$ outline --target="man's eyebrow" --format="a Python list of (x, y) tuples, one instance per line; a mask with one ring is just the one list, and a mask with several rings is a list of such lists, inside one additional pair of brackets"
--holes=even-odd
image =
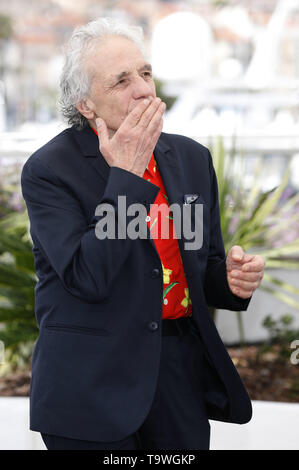
[(113, 79), (117, 81), (122, 79), (129, 75), (129, 72), (128, 71), (124, 71), (119, 74), (115, 76), (113, 76)]
[(152, 67), (151, 64), (147, 63), (143, 65), (139, 70), (139, 71), (143, 70), (152, 71)]
[[(113, 77), (114, 80), (118, 81), (126, 77), (131, 73), (127, 71), (124, 71), (119, 74), (114, 76)], [(151, 64), (147, 63), (143, 65), (138, 69), (138, 73), (139, 72), (143, 70), (152, 71), (152, 67)]]

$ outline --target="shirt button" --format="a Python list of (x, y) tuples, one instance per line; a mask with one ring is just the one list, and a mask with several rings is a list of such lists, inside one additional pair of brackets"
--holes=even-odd
[(145, 220), (147, 222), (149, 222), (151, 219), (150, 215), (149, 217), (148, 215)]
[(153, 279), (159, 277), (160, 275), (160, 270), (158, 268), (154, 268), (151, 273), (151, 276)]
[(168, 303), (168, 299), (165, 298), (164, 301), (164, 305), (167, 305)]
[(150, 331), (156, 331), (159, 327), (158, 323), (156, 322), (152, 322), (148, 324), (148, 327)]

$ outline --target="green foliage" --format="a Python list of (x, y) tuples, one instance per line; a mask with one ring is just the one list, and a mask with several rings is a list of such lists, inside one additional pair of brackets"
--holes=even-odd
[(294, 319), (290, 314), (286, 314), (282, 316), (277, 320), (274, 320), (271, 315), (266, 316), (263, 322), (263, 326), (268, 330), (269, 336), (269, 341), (259, 349), (259, 354), (272, 350), (273, 346), (278, 344), (280, 346), (279, 351), (279, 359), (283, 361), (289, 361), (291, 352), (290, 345), (293, 341), (299, 339), (299, 329), (294, 329), (293, 326)]
[[(299, 233), (290, 240), (289, 236), (291, 229), (299, 226), (299, 193), (283, 201), (283, 195), (289, 180), (290, 166), (288, 165), (279, 186), (268, 191), (262, 191), (259, 175), (262, 168), (262, 159), (255, 168), (254, 182), (249, 190), (245, 189), (242, 176), (245, 172), (245, 162), (242, 156), (238, 159), (233, 145), (230, 153), (225, 151), (222, 139), (220, 137), (212, 147), (213, 162), (218, 182), (222, 234), (226, 252), (234, 245), (240, 245), (246, 253), (260, 254), (266, 260), (265, 275), (259, 288), (294, 308), (299, 309), (299, 288), (280, 279), (274, 275), (269, 273), (269, 269), (298, 270), (299, 266), (298, 254), (299, 250)], [(241, 347), (245, 345), (245, 335), (241, 312), (236, 312)], [(215, 321), (216, 311), (212, 309), (211, 313)]]
[[(253, 184), (249, 190), (245, 190), (242, 175), (245, 174), (244, 161), (237, 161), (234, 149), (229, 156), (224, 149), (222, 141), (220, 138), (213, 151), (213, 160), (218, 181), (219, 191), (219, 199), (222, 231), (226, 253), (234, 245), (241, 245), (243, 250), (249, 253), (259, 254), (265, 258), (266, 264), (264, 277), (260, 288), (269, 293), (293, 308), (299, 309), (299, 288), (279, 279), (267, 271), (276, 269), (299, 270), (298, 254), (299, 250), (299, 193), (285, 200), (283, 196), (289, 180), (290, 166), (288, 165), (279, 186), (268, 191), (262, 191), (259, 175), (262, 167), (262, 160), (256, 167)], [(292, 227), (298, 233), (293, 239), (289, 237)]]
[(5, 344), (6, 360), (15, 366), (28, 362), (31, 358), (32, 348), (38, 334), (34, 310), (34, 288), (36, 284), (36, 279), (32, 249), (32, 243), (29, 236), (27, 214), (15, 211), (4, 217), (0, 220), (0, 332), (0, 340)]

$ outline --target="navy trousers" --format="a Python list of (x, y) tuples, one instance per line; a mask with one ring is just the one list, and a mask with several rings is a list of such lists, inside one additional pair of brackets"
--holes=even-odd
[(162, 320), (162, 347), (159, 374), (155, 396), (150, 411), (145, 420), (136, 432), (119, 441), (109, 442), (97, 442), (76, 440), (42, 433), (42, 437), (48, 450), (141, 450), (145, 449), (174, 450), (209, 450), (210, 434), (210, 426), (204, 401), (202, 388), (203, 380), (203, 354), (202, 343), (193, 326), (190, 318), (179, 320)]

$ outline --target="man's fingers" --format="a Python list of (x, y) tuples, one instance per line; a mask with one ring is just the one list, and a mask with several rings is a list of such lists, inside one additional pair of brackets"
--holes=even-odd
[(142, 129), (143, 130), (148, 130), (151, 132), (159, 123), (164, 112), (166, 107), (165, 103), (162, 102), (160, 98), (156, 97), (152, 102), (142, 115), (138, 124), (138, 127)]
[(232, 288), (238, 288), (246, 291), (250, 291), (250, 292), (258, 288), (260, 281), (254, 281), (256, 282), (240, 280), (239, 278), (233, 278), (229, 277), (228, 279), (229, 283)]
[(121, 127), (128, 130), (134, 128), (138, 127), (142, 130), (146, 130), (154, 118), (156, 125), (159, 125), (159, 122), (165, 110), (166, 106), (161, 100), (158, 96), (157, 98), (151, 100), (149, 99), (145, 99), (140, 103), (131, 111), (123, 122)]
[(149, 135), (153, 135), (158, 128), (159, 128), (162, 123), (163, 126), (163, 115), (166, 108), (166, 107), (165, 103), (161, 102), (155, 113), (152, 117), (146, 129)]
[(229, 253), (232, 258), (233, 261), (237, 261), (241, 262), (243, 260), (244, 252), (241, 246), (235, 245), (230, 249)]
[(242, 264), (248, 263), (249, 262), (253, 260), (255, 256), (256, 255), (251, 255), (246, 253), (245, 252), (242, 260)]
[(231, 289), (233, 293), (234, 294), (241, 298), (246, 299), (250, 298), (251, 297), (253, 293), (252, 291), (248, 291), (243, 289), (241, 289), (238, 287), (234, 287)]
[(231, 291), (238, 296), (245, 299), (250, 297), (260, 284), (263, 277), (265, 263), (264, 258), (258, 255), (250, 255), (243, 252), (242, 248), (238, 246), (235, 246), (231, 248), (227, 257), (227, 278)]
[(154, 104), (153, 102), (145, 112), (135, 129), (139, 128), (141, 132), (142, 136), (142, 144), (147, 153), (151, 154), (153, 152), (157, 142), (161, 134), (163, 127), (163, 114), (167, 106), (159, 99)]
[(107, 144), (109, 140), (109, 137), (107, 128), (106, 124), (104, 120), (100, 118), (97, 118), (96, 121), (97, 130), (99, 138), (100, 144), (100, 148), (102, 148), (103, 149)]
[(241, 269), (242, 269), (243, 272), (259, 272), (263, 271), (265, 264), (264, 260), (263, 258), (259, 256), (255, 256), (252, 261), (248, 262), (243, 264)]
[(163, 119), (160, 119), (159, 121), (151, 131), (149, 129), (148, 132), (150, 134), (148, 144), (151, 149), (152, 147), (152, 151), (154, 151), (154, 147), (155, 147), (158, 140), (161, 134), (163, 127)]
[(231, 280), (231, 278), (238, 279), (250, 282), (254, 282), (259, 281), (262, 279), (263, 275), (263, 273), (259, 272), (245, 272), (238, 270), (232, 270), (232, 271), (228, 273), (228, 276)]
[(226, 263), (227, 265), (227, 271), (229, 272), (233, 270), (240, 270), (242, 266), (243, 265), (252, 261), (255, 257), (255, 255), (253, 255), (245, 253), (241, 247), (237, 245), (235, 245), (230, 249), (228, 254)]
[(131, 111), (123, 122), (121, 126), (122, 127), (127, 126), (125, 127), (131, 128), (135, 127), (139, 122), (141, 117), (145, 111), (149, 106), (151, 102), (151, 100), (147, 98), (143, 100)]
[(244, 254), (243, 250), (240, 246), (236, 245), (232, 247), (231, 247), (228, 253), (226, 260), (227, 271), (230, 271), (234, 269), (240, 269)]

